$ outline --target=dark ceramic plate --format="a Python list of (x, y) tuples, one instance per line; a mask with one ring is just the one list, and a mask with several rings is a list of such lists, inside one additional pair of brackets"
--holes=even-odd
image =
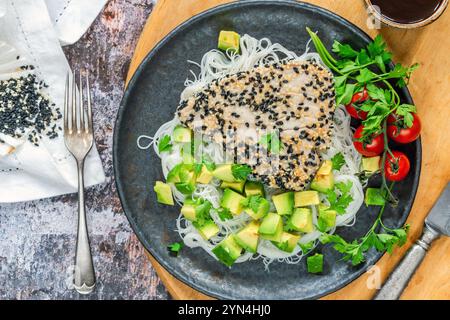
[[(381, 257), (381, 253), (370, 251), (365, 264), (355, 267), (341, 260), (341, 255), (328, 246), (319, 248), (325, 255), (324, 275), (309, 275), (303, 260), (297, 265), (272, 263), (268, 273), (260, 260), (235, 265), (230, 270), (215, 260), (199, 248), (183, 250), (179, 257), (170, 256), (166, 248), (169, 243), (181, 240), (175, 231), (175, 220), (179, 213), (179, 207), (159, 205), (152, 190), (155, 180), (163, 180), (159, 159), (152, 151), (141, 151), (136, 146), (136, 138), (142, 134), (153, 134), (161, 124), (171, 119), (178, 104), (184, 81), (189, 75), (187, 60), (199, 61), (205, 52), (216, 47), (219, 31), (223, 29), (234, 30), (241, 34), (247, 33), (257, 38), (268, 37), (274, 42), (279, 42), (291, 50), (302, 52), (308, 39), (305, 26), (318, 31), (326, 46), (330, 47), (334, 39), (359, 47), (366, 45), (371, 39), (362, 31), (344, 19), (328, 11), (312, 5), (287, 1), (245, 1), (218, 7), (194, 17), (174, 30), (151, 51), (137, 70), (126, 91), (118, 113), (114, 138), (114, 163), (117, 186), (123, 208), (135, 232), (148, 251), (174, 276), (196, 289), (211, 296), (228, 299), (300, 299), (317, 298), (345, 286), (360, 275)], [(406, 180), (396, 185), (394, 192), (400, 197), (400, 205), (394, 209), (388, 208), (385, 214), (385, 222), (388, 226), (399, 227), (405, 222), (414, 200), (419, 178), (421, 146), (418, 142), (397, 148), (406, 153), (412, 161), (411, 172)], [(338, 233), (348, 239), (359, 237), (366, 233), (376, 216), (376, 209), (363, 207), (358, 212), (356, 224), (351, 228), (339, 228)], [(409, 93), (406, 88), (399, 92), (404, 101), (412, 103)]]

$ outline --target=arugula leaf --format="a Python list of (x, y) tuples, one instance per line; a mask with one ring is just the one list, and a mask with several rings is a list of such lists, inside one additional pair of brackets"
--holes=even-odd
[(252, 170), (250, 166), (243, 164), (245, 165), (237, 164), (233, 164), (231, 169), (232, 171), (232, 173), (235, 179), (242, 181), (247, 179), (248, 175), (251, 174)]
[(342, 153), (340, 152), (336, 154), (331, 158), (332, 165), (332, 169), (335, 170), (339, 171), (346, 162), (345, 163), (345, 159)]
[(344, 214), (347, 207), (353, 201), (353, 197), (351, 196), (350, 191), (353, 185), (354, 184), (350, 181), (346, 182), (340, 182), (336, 183), (333, 190), (330, 190), (326, 193), (328, 202), (330, 203), (330, 209), (335, 210), (339, 214)]
[(161, 152), (169, 152), (171, 151), (173, 146), (171, 143), (171, 138), (169, 135), (165, 135), (159, 140), (158, 147), (158, 151)]
[(184, 246), (184, 243), (182, 242), (175, 242), (171, 244), (167, 247), (169, 251), (170, 252), (175, 256), (178, 256), (179, 253)]
[(221, 221), (225, 221), (233, 218), (233, 216), (228, 208), (224, 208), (220, 207), (222, 208), (217, 209), (217, 212), (219, 217)]

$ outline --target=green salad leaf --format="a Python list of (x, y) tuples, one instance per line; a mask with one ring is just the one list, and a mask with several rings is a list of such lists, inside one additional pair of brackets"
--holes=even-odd
[(353, 185), (354, 184), (350, 181), (346, 182), (340, 182), (336, 183), (334, 189), (330, 190), (326, 193), (327, 199), (330, 204), (330, 208), (328, 209), (335, 210), (339, 214), (344, 214), (347, 207), (353, 201), (353, 197), (351, 196), (350, 191)]
[(237, 164), (233, 164), (231, 169), (232, 171), (232, 173), (235, 179), (242, 181), (247, 179), (248, 175), (251, 174), (252, 170), (248, 165)]
[(332, 169), (335, 170), (339, 171), (346, 162), (345, 163), (345, 159), (342, 153), (340, 152), (336, 154), (331, 158), (332, 165)]
[(169, 244), (168, 249), (170, 252), (176, 256), (178, 256), (178, 255), (184, 246), (184, 243), (182, 242), (175, 242), (171, 244)]

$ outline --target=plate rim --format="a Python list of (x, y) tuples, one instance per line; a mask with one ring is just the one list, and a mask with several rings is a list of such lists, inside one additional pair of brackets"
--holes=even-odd
[[(123, 118), (125, 103), (129, 98), (131, 91), (144, 69), (146, 64), (152, 59), (161, 48), (179, 32), (190, 26), (194, 22), (206, 16), (210, 16), (230, 8), (238, 8), (256, 6), (272, 5), (298, 7), (317, 10), (326, 15), (330, 16), (344, 24), (350, 29), (361, 34), (369, 41), (374, 41), (365, 31), (345, 18), (323, 7), (302, 1), (290, 0), (248, 0), (244, 2), (238, 1), (219, 5), (208, 9), (197, 14), (186, 20), (174, 28), (155, 45), (145, 56), (139, 64), (125, 88), (116, 116), (113, 135), (113, 170), (115, 185), (122, 209), (133, 231), (143, 246), (160, 265), (176, 279), (191, 288), (211, 297), (218, 299), (234, 299), (233, 297), (210, 291), (181, 274), (175, 269), (155, 251), (139, 229), (135, 221), (128, 212), (123, 203), (124, 196), (122, 188), (117, 177), (120, 176), (118, 168), (118, 131)], [(415, 202), (420, 178), (422, 159), (422, 150), (421, 137), (415, 141), (417, 152), (417, 156), (415, 160), (415, 176), (413, 182), (413, 187), (411, 200), (411, 204), (408, 209), (403, 222), (404, 224), (409, 217)], [(343, 288), (359, 278), (366, 270), (366, 268), (360, 268), (354, 272), (354, 276), (339, 285), (320, 293), (303, 298), (305, 299), (316, 299), (335, 292)], [(373, 262), (374, 266), (386, 253), (377, 251)], [(403, 88), (408, 99), (412, 102), (413, 100), (408, 88)]]

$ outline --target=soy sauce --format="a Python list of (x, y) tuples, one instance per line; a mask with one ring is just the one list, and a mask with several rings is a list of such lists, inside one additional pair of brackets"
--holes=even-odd
[(382, 15), (388, 19), (395, 22), (403, 24), (410, 24), (420, 22), (428, 18), (433, 15), (433, 13), (437, 11), (441, 4), (442, 4), (443, 0), (370, 0), (372, 4), (379, 7)]

